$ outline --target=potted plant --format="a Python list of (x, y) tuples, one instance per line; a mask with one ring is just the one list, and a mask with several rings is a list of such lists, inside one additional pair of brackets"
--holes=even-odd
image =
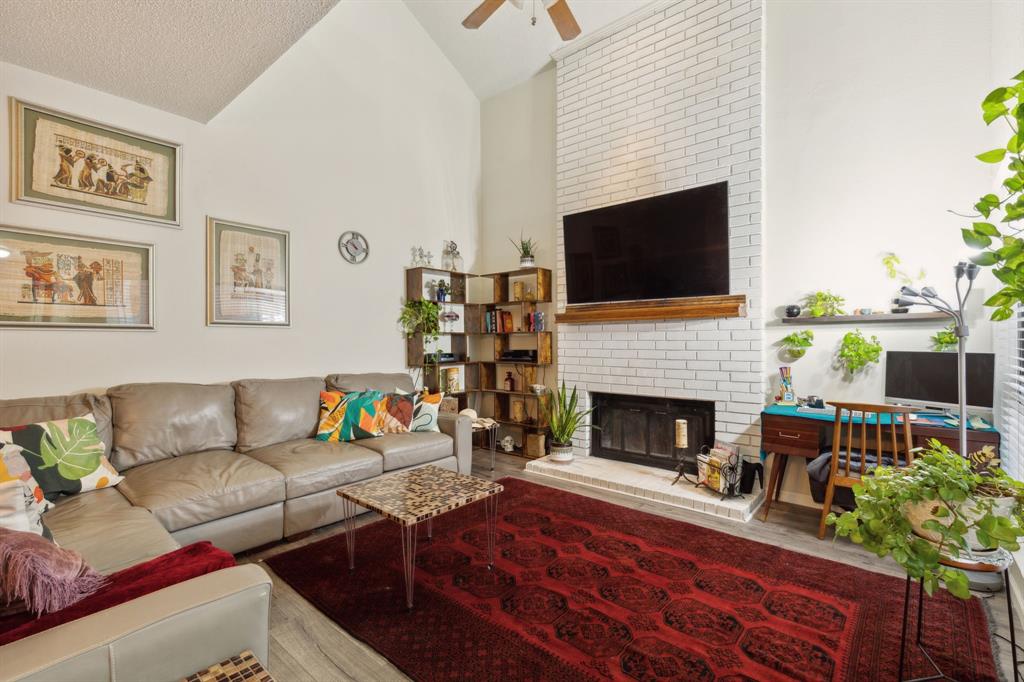
[[(882, 264), (886, 271), (888, 278), (894, 280), (898, 280), (901, 286), (911, 286), (924, 280), (926, 276), (926, 272), (923, 268), (919, 270), (916, 276), (913, 276), (908, 272), (900, 267), (902, 263), (901, 259), (893, 252), (888, 252), (882, 256)], [(909, 311), (909, 308), (897, 305), (897, 301), (900, 294), (897, 292), (897, 296), (893, 298), (891, 311), (895, 313), (905, 313)]]
[(843, 307), (846, 299), (827, 290), (814, 292), (805, 296), (805, 308), (811, 317), (836, 316), (845, 314)]
[(954, 330), (955, 325), (951, 323), (948, 327), (935, 333), (930, 338), (934, 351), (942, 352), (949, 351), (955, 351), (958, 347), (958, 339)]
[(583, 423), (584, 418), (592, 412), (594, 408), (583, 410), (577, 410), (577, 393), (574, 385), (571, 394), (567, 394), (564, 380), (559, 391), (549, 391), (546, 397), (541, 401), (547, 423), (552, 435), (551, 452), (551, 460), (558, 462), (569, 462), (573, 460), (572, 437)]
[(794, 332), (782, 338), (780, 342), (785, 352), (794, 360), (803, 357), (806, 353), (807, 349), (813, 346), (814, 334), (812, 330), (805, 330)]
[(1019, 549), (1018, 537), (1024, 536), (1024, 486), (990, 463), (979, 470), (972, 465), (972, 459), (965, 458), (933, 439), (908, 468), (880, 466), (853, 488), (857, 507), (840, 515), (829, 514), (828, 523), (835, 526), (837, 536), (849, 538), (880, 557), (891, 556), (911, 577), (921, 580), (930, 595), (942, 581), (951, 594), (964, 599), (969, 597), (968, 578), (961, 570), (939, 564), (941, 556), (956, 558), (970, 554), (972, 543), (976, 549), (989, 550), (1000, 548), (1013, 552)]
[(509, 239), (516, 248), (520, 258), (520, 268), (530, 268), (535, 266), (536, 246), (536, 242), (531, 238), (523, 238), (522, 234), (518, 240)]
[(424, 299), (407, 300), (403, 305), (398, 321), (406, 337), (411, 338), (419, 333), (423, 338), (423, 346), (424, 366), (426, 370), (437, 369), (436, 359), (436, 347), (433, 352), (428, 352), (428, 348), (435, 345), (440, 337), (440, 307), (436, 302)]
[(878, 363), (883, 349), (876, 336), (871, 336), (870, 341), (858, 328), (845, 334), (842, 341), (836, 357), (837, 365), (846, 371), (850, 376), (854, 376), (872, 363)]
[(982, 196), (974, 206), (975, 213), (963, 216), (972, 220), (971, 227), (961, 229), (964, 243), (980, 251), (970, 259), (981, 267), (991, 267), (994, 275), (1003, 286), (985, 302), (986, 306), (994, 308), (990, 319), (997, 321), (1009, 319), (1013, 315), (1014, 307), (1024, 302), (1024, 240), (1020, 221), (1024, 219), (1024, 70), (1013, 77), (1013, 84), (997, 88), (987, 95), (981, 105), (984, 123), (988, 125), (1000, 120), (1006, 124), (1012, 134), (1005, 145), (976, 155), (979, 161), (991, 164), (1006, 164), (1000, 192), (1004, 197), (991, 192)]

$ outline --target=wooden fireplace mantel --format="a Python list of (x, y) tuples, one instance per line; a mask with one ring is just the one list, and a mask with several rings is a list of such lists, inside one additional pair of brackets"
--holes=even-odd
[(575, 323), (625, 321), (744, 317), (746, 313), (747, 299), (745, 295), (721, 295), (615, 303), (609, 303), (574, 305), (568, 306), (564, 312), (556, 314), (555, 318), (558, 323)]

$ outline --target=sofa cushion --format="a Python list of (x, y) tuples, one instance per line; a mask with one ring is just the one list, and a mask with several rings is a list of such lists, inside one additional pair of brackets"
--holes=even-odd
[(235, 411), (237, 422), (237, 450), (243, 453), (274, 444), (301, 438), (310, 438), (315, 434), (319, 416), (319, 396), (326, 384), (321, 377), (272, 380), (256, 379), (241, 380), (233, 383), (235, 394)]
[(80, 495), (61, 498), (55, 507), (43, 515), (43, 521), (53, 534), (54, 539), (59, 545), (78, 551), (91, 567), (102, 573), (110, 573), (142, 562), (177, 548), (178, 544), (148, 510), (133, 506), (115, 489), (103, 489)]
[(128, 470), (119, 489), (132, 504), (149, 509), (167, 530), (173, 531), (283, 501), (285, 496), (284, 476), (276, 470), (245, 455), (231, 451), (215, 450), (165, 459)]
[(109, 398), (86, 393), (68, 395), (0, 400), (0, 428), (83, 416), (92, 413), (95, 420), (100, 439), (105, 445), (104, 455), (110, 457), (112, 441), (111, 406)]
[[(379, 475), (384, 472), (383, 459), (381, 455), (352, 442), (328, 442), (311, 439), (299, 439), (248, 452), (247, 456), (272, 467), (284, 474), (287, 498), (291, 499), (356, 482)], [(367, 439), (375, 442), (382, 439)]]
[(210, 450), (230, 450), (236, 445), (235, 390), (229, 385), (208, 385), (173, 383), (145, 383), (116, 386), (108, 390), (113, 413), (114, 446), (111, 461), (119, 471), (170, 457)]
[(412, 432), (403, 434), (386, 434), (381, 437), (358, 441), (359, 446), (380, 454), (383, 458), (383, 470), (388, 471), (433, 461), (453, 454), (453, 441), (450, 436), (436, 432)]
[(332, 374), (326, 377), (327, 390), (343, 392), (342, 393), (372, 390), (381, 391), (385, 393), (393, 393), (398, 389), (410, 394), (416, 390), (411, 376), (407, 373), (399, 372), (396, 373)]

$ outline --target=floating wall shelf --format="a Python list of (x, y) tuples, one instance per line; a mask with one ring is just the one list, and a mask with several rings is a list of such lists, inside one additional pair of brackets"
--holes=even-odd
[(848, 324), (853, 325), (865, 323), (895, 323), (942, 321), (948, 321), (952, 319), (943, 313), (930, 312), (932, 313), (891, 313), (860, 315), (847, 315), (833, 316), (781, 318), (782, 324), (813, 325)]

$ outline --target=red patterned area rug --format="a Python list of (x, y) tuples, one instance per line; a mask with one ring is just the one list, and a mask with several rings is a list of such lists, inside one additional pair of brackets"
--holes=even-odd
[[(421, 528), (413, 612), (405, 610), (399, 528), (386, 520), (358, 529), (355, 572), (349, 573), (343, 533), (273, 557), (266, 561), (278, 575), (348, 632), (367, 643), (416, 680), (722, 680), (896, 680), (904, 581), (516, 479), (506, 478), (500, 500), (495, 571), (487, 570), (484, 505), (472, 505), (438, 517), (430, 543)], [(944, 593), (927, 602), (925, 639), (945, 672), (960, 680), (997, 680), (985, 614), (978, 600), (960, 601)], [(929, 673), (923, 658), (914, 653), (906, 677)], [(752, 523), (748, 532), (756, 538), (759, 524)]]

